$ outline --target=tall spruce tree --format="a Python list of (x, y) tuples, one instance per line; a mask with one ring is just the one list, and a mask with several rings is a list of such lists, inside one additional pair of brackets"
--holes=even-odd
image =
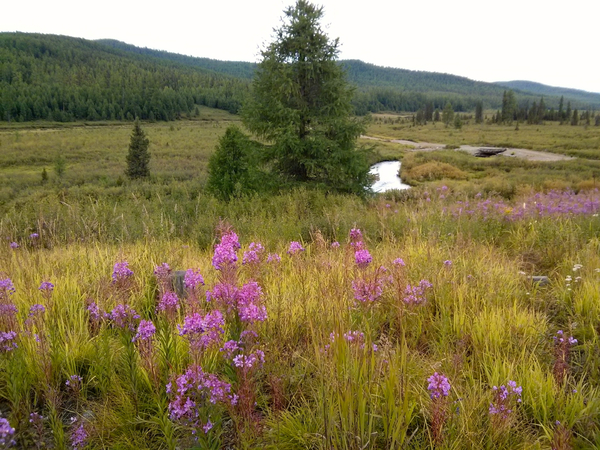
[(475, 124), (479, 124), (483, 123), (484, 118), (483, 115), (483, 105), (482, 101), (477, 101), (476, 103), (475, 116)]
[(150, 160), (150, 154), (148, 150), (149, 144), (149, 140), (142, 129), (138, 120), (136, 119), (130, 140), (129, 149), (126, 159), (127, 162), (126, 175), (129, 179), (145, 178), (150, 176), (149, 164)]
[(345, 73), (337, 60), (339, 42), (329, 38), (320, 25), (324, 10), (304, 0), (298, 0), (294, 6), (286, 9), (282, 26), (275, 30), (275, 40), (262, 51), (262, 60), (258, 66), (253, 83), (253, 94), (242, 110), (243, 121), (248, 130), (271, 144), (268, 150), (270, 161), (283, 177), (290, 181), (309, 182), (333, 191), (362, 193), (370, 181), (368, 164), (365, 153), (357, 147), (357, 139), (365, 130), (365, 122), (354, 117), (352, 103), (353, 90), (346, 80)]

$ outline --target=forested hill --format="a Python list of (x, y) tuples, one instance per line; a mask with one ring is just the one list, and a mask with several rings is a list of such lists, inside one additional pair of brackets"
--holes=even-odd
[(0, 119), (26, 121), (39, 119), (60, 121), (109, 119), (114, 120), (139, 118), (153, 120), (173, 120), (182, 114), (193, 115), (197, 104), (237, 112), (249, 88), (249, 81), (197, 67), (113, 48), (93, 41), (63, 36), (17, 33), (0, 33)]
[[(467, 78), (449, 74), (410, 70), (378, 66), (357, 60), (344, 60), (340, 62), (345, 68), (349, 81), (358, 88), (354, 102), (359, 113), (383, 111), (416, 111), (427, 103), (433, 103), (433, 106), (442, 109), (448, 101), (459, 111), (473, 110), (477, 101), (482, 101), (486, 108), (500, 108), (505, 88), (498, 83), (479, 82)], [(233, 62), (187, 56), (156, 50), (138, 47), (118, 41), (109, 39), (97, 41), (115, 48), (130, 52), (159, 58), (250, 80), (253, 76), (257, 64), (248, 62)], [(583, 109), (591, 108), (595, 109), (600, 108), (600, 96), (571, 89), (554, 88), (554, 92), (528, 88), (524, 85), (507, 86), (517, 91), (519, 102), (525, 104), (540, 100), (540, 95), (545, 96), (545, 103), (549, 108), (558, 107), (561, 94), (576, 107)], [(530, 83), (536, 86), (544, 86), (537, 83)]]
[(188, 66), (196, 67), (250, 80), (253, 78), (256, 64), (248, 62), (237, 62), (216, 60), (207, 58), (202, 58), (183, 55), (170, 52), (139, 47), (116, 40), (109, 39), (96, 40), (95, 42), (128, 52), (162, 59)]
[[(237, 112), (249, 91), (256, 64), (247, 62), (232, 62), (193, 57), (138, 47), (113, 40), (92, 41), (64, 36), (21, 33), (0, 33), (0, 121), (52, 120), (57, 121), (90, 120), (119, 120), (137, 117), (149, 120), (168, 120), (196, 114), (198, 104)], [(500, 109), (505, 87), (496, 84), (479, 82), (452, 75), (381, 67), (355, 60), (341, 61), (351, 83), (357, 86), (354, 102), (357, 113), (388, 111), (416, 111), (421, 108), (442, 108), (450, 101), (455, 111), (472, 111), (479, 100), (487, 108)], [(560, 94), (577, 109), (600, 109), (599, 95), (572, 90), (549, 93), (514, 85), (518, 103), (531, 103), (543, 95), (547, 108), (558, 107)]]
[(596, 93), (573, 89), (549, 86), (539, 83), (528, 81), (509, 81), (505, 82), (498, 82), (494, 83), (504, 88), (530, 92), (538, 95), (549, 96), (564, 96), (564, 98), (571, 101), (575, 101), (592, 104), (596, 106), (600, 104), (600, 93)]

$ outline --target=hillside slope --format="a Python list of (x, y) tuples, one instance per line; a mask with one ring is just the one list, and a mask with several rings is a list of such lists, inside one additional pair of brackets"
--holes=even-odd
[[(194, 116), (198, 104), (234, 112), (238, 111), (249, 91), (256, 64), (247, 62), (232, 62), (193, 57), (139, 47), (109, 39), (94, 41), (63, 36), (22, 33), (0, 33), (0, 120), (9, 121), (53, 120), (58, 121), (89, 120), (129, 120), (137, 117), (148, 120), (171, 120), (184, 116)], [(508, 88), (514, 89), (519, 103), (525, 105), (539, 99), (542, 94), (548, 108), (557, 108), (561, 94), (576, 109), (600, 109), (600, 95), (569, 89), (544, 87), (538, 83), (524, 82), (509, 82), (504, 85), (480, 82), (453, 75), (376, 66), (356, 60), (340, 61), (345, 68), (349, 82), (357, 86), (354, 103), (357, 114), (384, 111), (416, 111), (421, 108), (442, 109), (449, 101), (456, 111), (472, 111), (479, 100), (486, 108), (500, 109), (503, 92)]]

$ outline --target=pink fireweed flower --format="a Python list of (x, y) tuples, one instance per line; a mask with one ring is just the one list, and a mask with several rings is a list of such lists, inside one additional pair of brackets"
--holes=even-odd
[(43, 305), (39, 304), (36, 304), (32, 306), (31, 305), (29, 313), (29, 317), (32, 317), (41, 315), (45, 312), (45, 308)]
[(0, 280), (0, 300), (7, 299), (8, 299), (10, 295), (14, 294), (15, 290), (15, 288), (12, 282), (9, 278), (5, 278), (7, 279)]
[(0, 332), (0, 353), (5, 352), (10, 352), (18, 347), (16, 342), (17, 338), (17, 333), (14, 331), (9, 331), (5, 332)]
[(200, 286), (202, 286), (205, 284), (204, 279), (199, 270), (194, 271), (193, 269), (187, 269), (184, 279), (184, 284), (186, 288), (191, 290), (196, 289)]
[(250, 323), (254, 323), (260, 321), (265, 321), (267, 318), (267, 313), (265, 305), (247, 304), (249, 305), (243, 305), (239, 307), (239, 317), (242, 322)]
[(231, 394), (231, 385), (219, 379), (213, 374), (205, 373), (200, 366), (194, 365), (189, 367), (184, 374), (177, 377), (174, 381), (167, 384), (166, 391), (172, 399), (169, 404), (168, 408), (171, 419), (186, 424), (198, 429), (201, 425), (199, 421), (199, 409), (220, 403), (227, 405), (236, 405), (238, 396)]
[(80, 376), (75, 374), (70, 376), (65, 383), (65, 385), (75, 392), (79, 392), (80, 391), (83, 380), (84, 379)]
[(252, 242), (249, 247), (249, 250), (244, 253), (243, 258), (242, 265), (250, 264), (258, 264), (261, 262), (265, 250), (263, 245), (259, 243)]
[(156, 266), (154, 270), (154, 274), (157, 280), (160, 292), (164, 292), (170, 290), (170, 286), (172, 282), (171, 279), (171, 270), (170, 266), (166, 263), (159, 264), (161, 265)]
[(235, 353), (240, 350), (241, 350), (240, 343), (234, 340), (230, 340), (224, 343), (222, 348), (220, 348), (220, 351), (224, 353), (226, 358), (232, 358), (234, 354)]
[(261, 367), (264, 363), (265, 359), (264, 352), (260, 350), (256, 350), (256, 351), (247, 355), (240, 354), (234, 357), (233, 360), (234, 366), (240, 368), (243, 370), (248, 370), (252, 368), (258, 363)]
[(158, 312), (164, 312), (168, 314), (172, 314), (176, 312), (180, 307), (179, 302), (179, 298), (175, 292), (167, 291), (162, 296), (158, 304), (157, 309)]
[(381, 277), (376, 276), (372, 280), (360, 278), (353, 281), (352, 286), (354, 293), (354, 299), (363, 304), (373, 303), (380, 298), (383, 292), (383, 287), (385, 280)]
[(154, 274), (157, 278), (162, 279), (168, 278), (170, 276), (171, 270), (170, 266), (166, 263), (163, 263), (157, 266), (156, 266), (154, 270)]
[(237, 250), (241, 248), (241, 246), (239, 242), (239, 239), (236, 233), (232, 231), (228, 231), (221, 236), (221, 244), (232, 248), (235, 250)]
[(124, 281), (128, 279), (133, 275), (133, 271), (129, 270), (129, 263), (126, 261), (117, 262), (114, 266), (112, 276), (113, 283), (116, 283)]
[(105, 316), (100, 310), (96, 302), (90, 300), (86, 308), (89, 314), (91, 320), (95, 322), (98, 322), (104, 318)]
[(358, 267), (362, 269), (366, 268), (371, 262), (372, 258), (369, 252), (366, 248), (363, 248), (356, 251), (355, 252), (355, 261)]
[(236, 252), (240, 247), (239, 241), (236, 233), (231, 231), (221, 235), (221, 242), (215, 246), (215, 249), (212, 261), (213, 267), (217, 270), (222, 270), (228, 267), (234, 266), (238, 259)]
[(88, 439), (88, 435), (83, 423), (77, 426), (77, 418), (72, 416), (71, 421), (71, 427), (70, 440), (71, 446), (73, 450), (80, 450), (86, 447)]
[(291, 241), (287, 253), (291, 255), (294, 255), (305, 250), (302, 245), (299, 242), (295, 241)]
[(220, 245), (216, 245), (212, 261), (213, 267), (217, 270), (222, 270), (225, 266), (229, 265), (233, 266), (237, 261), (237, 256), (235, 250), (231, 247)]
[(350, 242), (353, 243), (363, 242), (363, 238), (361, 230), (356, 228), (352, 228), (349, 233)]
[(148, 320), (141, 320), (138, 326), (136, 335), (132, 338), (132, 342), (143, 340), (145, 341), (151, 339), (154, 335), (156, 331), (156, 328), (152, 321)]
[(275, 253), (269, 253), (268, 257), (267, 258), (267, 263), (276, 263), (281, 262), (281, 258), (279, 254)]
[(40, 285), (38, 289), (41, 291), (51, 292), (54, 290), (54, 286), (51, 282), (47, 281), (43, 281)]
[(451, 388), (450, 384), (447, 378), (443, 375), (436, 372), (426, 380), (429, 382), (428, 389), (430, 393), (430, 398), (435, 399), (443, 397), (447, 397)]
[(113, 309), (109, 315), (110, 320), (112, 321), (113, 325), (120, 329), (127, 330), (134, 332), (136, 329), (135, 323), (140, 317), (135, 310), (128, 305), (119, 304)]
[(222, 306), (227, 306), (228, 308), (232, 308), (236, 306), (237, 300), (237, 296), (238, 288), (232, 284), (226, 283), (216, 283), (212, 290), (206, 291), (206, 298), (207, 302), (214, 302)]
[(178, 325), (179, 336), (186, 336), (190, 343), (190, 347), (195, 351), (201, 351), (209, 347), (214, 344), (218, 344), (221, 340), (224, 330), (225, 321), (220, 311), (216, 310), (209, 313), (204, 317), (197, 313), (185, 317), (183, 325)]
[(507, 419), (514, 409), (517, 403), (521, 403), (522, 387), (518, 386), (515, 381), (508, 380), (507, 386), (503, 385), (499, 387), (493, 386), (494, 396), (494, 402), (489, 405), (489, 413), (492, 415), (497, 415), (503, 419)]
[(403, 299), (404, 302), (409, 305), (416, 305), (423, 304), (426, 300), (425, 294), (426, 290), (432, 287), (432, 285), (429, 281), (425, 280), (421, 280), (418, 285), (414, 286), (408, 285), (405, 290), (405, 295)]
[(7, 419), (0, 417), (0, 447), (4, 448), (8, 448), (16, 443), (13, 437), (15, 432), (14, 428), (10, 426), (10, 424)]
[(331, 248), (334, 249), (338, 249), (340, 247), (340, 243), (336, 241), (335, 240), (332, 244), (331, 242)]

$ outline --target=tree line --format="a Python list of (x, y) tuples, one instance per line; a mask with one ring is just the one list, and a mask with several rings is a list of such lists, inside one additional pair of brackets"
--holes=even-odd
[[(173, 120), (198, 114), (198, 106), (202, 105), (237, 113), (250, 93), (251, 80), (258, 65), (253, 63), (219, 61), (173, 54), (168, 52), (140, 48), (113, 40), (93, 41), (62, 36), (21, 33), (0, 33), (0, 121), (19, 121), (132, 120), (137, 117), (143, 120)], [(511, 113), (515, 121), (559, 120), (569, 122), (573, 119), (574, 110), (578, 108), (577, 121), (589, 119), (580, 102), (574, 100), (571, 114), (567, 117), (569, 98), (561, 100), (562, 110), (558, 104), (558, 97), (542, 97), (543, 101), (528, 93), (519, 92), (520, 104), (509, 111), (503, 97), (504, 87), (490, 83), (483, 83), (452, 75), (382, 67), (354, 60), (336, 61), (355, 88), (352, 104), (356, 115), (381, 112), (415, 112), (425, 120), (431, 120), (433, 110), (443, 110), (449, 102), (456, 112), (474, 111), (479, 103), (486, 109), (502, 110), (499, 121), (506, 121)]]
[(531, 124), (541, 124), (545, 121), (558, 121), (562, 124), (566, 123), (574, 126), (579, 125), (593, 125), (600, 126), (600, 115), (597, 115), (595, 111), (588, 109), (580, 111), (576, 108), (572, 108), (570, 100), (565, 103), (564, 95), (560, 97), (558, 108), (548, 108), (543, 97), (536, 101), (530, 104), (529, 100), (525, 100), (518, 104), (515, 93), (511, 90), (507, 90), (503, 92), (502, 104), (502, 108), (496, 112), (491, 120), (495, 123), (511, 123), (514, 121)]
[(93, 120), (131, 120), (136, 117), (146, 120), (172, 120), (180, 118), (182, 114), (193, 115), (198, 105), (204, 105), (237, 113), (249, 89), (249, 81), (200, 69), (183, 66), (173, 62), (163, 62), (144, 55), (133, 56), (90, 41), (59, 36), (34, 35), (19, 33), (2, 33), (0, 37), (0, 90), (2, 98), (0, 102), (0, 119), (7, 121), (51, 120), (56, 121)]

